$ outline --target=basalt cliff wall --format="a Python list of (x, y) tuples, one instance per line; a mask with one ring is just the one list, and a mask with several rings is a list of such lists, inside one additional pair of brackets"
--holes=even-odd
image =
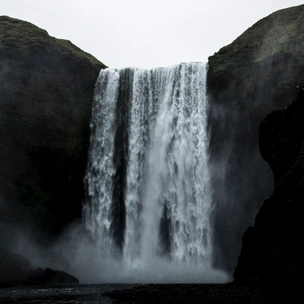
[(242, 235), (249, 225), (253, 225), (255, 217), (264, 200), (269, 197), (273, 189), (273, 177), (268, 164), (262, 159), (259, 149), (258, 131), (260, 122), (265, 115), (272, 110), (287, 106), (297, 93), (297, 86), (304, 84), (304, 5), (278, 11), (259, 21), (247, 30), (239, 37), (229, 45), (224, 47), (209, 58), (208, 87), (210, 102), (209, 120), (210, 132), (210, 157), (215, 208), (214, 215), (215, 239), (215, 254), (214, 261), (215, 265), (233, 272), (240, 251)]
[(91, 109), (94, 87), (99, 71), (106, 66), (89, 54), (82, 51), (69, 41), (53, 38), (45, 31), (30, 23), (1, 15), (0, 20), (0, 163), (0, 208), (1, 246), (12, 237), (13, 229), (28, 227), (34, 231), (39, 231), (48, 236), (57, 235), (65, 225), (81, 215), (81, 206), (84, 193), (83, 178), (86, 166), (89, 141)]

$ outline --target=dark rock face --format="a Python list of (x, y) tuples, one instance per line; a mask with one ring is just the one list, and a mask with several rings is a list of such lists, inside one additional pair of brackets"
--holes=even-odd
[[(215, 230), (215, 265), (226, 269), (232, 272), (236, 264), (241, 245), (241, 236), (248, 226), (253, 224), (254, 218), (262, 203), (271, 193), (273, 186), (273, 178), (268, 165), (261, 159), (258, 143), (258, 126), (263, 117), (270, 111), (288, 105), (295, 95), (297, 85), (304, 83), (304, 5), (276, 12), (256, 23), (233, 42), (209, 58), (208, 85), (210, 100), (209, 124), (210, 128), (210, 149), (215, 208), (214, 220)], [(276, 170), (286, 170), (276, 166)], [(274, 173), (280, 177), (282, 172)], [(253, 234), (249, 230), (248, 235)]]
[(273, 194), (264, 203), (257, 214), (254, 227), (249, 227), (242, 239), (243, 245), (237, 266), (234, 273), (234, 277), (237, 281), (251, 283), (255, 281), (266, 283), (288, 283), (295, 286), (304, 282), (301, 276), (304, 269), (303, 241), (304, 229), (304, 143), (304, 98), (303, 94), (285, 109), (272, 112), (265, 117), (261, 123), (259, 131), (260, 135), (260, 147), (263, 158), (270, 164), (275, 178), (275, 188)]
[(106, 67), (92, 56), (80, 50), (69, 41), (56, 39), (49, 36), (47, 32), (27, 22), (3, 16), (0, 19), (0, 157), (1, 161), (0, 182), (0, 222), (9, 224), (10, 222), (28, 225), (30, 221), (37, 227), (48, 235), (56, 235), (64, 226), (75, 218), (81, 215), (81, 205), (83, 197), (83, 176), (85, 171), (89, 139), (91, 110), (94, 87), (99, 71)]

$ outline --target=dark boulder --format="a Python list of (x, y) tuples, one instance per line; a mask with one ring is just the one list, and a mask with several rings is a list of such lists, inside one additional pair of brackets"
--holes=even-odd
[[(209, 58), (208, 85), (209, 100), (210, 152), (210, 157), (215, 208), (214, 218), (215, 234), (215, 265), (232, 272), (236, 264), (241, 246), (241, 236), (248, 226), (253, 225), (254, 219), (263, 201), (270, 195), (273, 188), (273, 177), (268, 165), (261, 157), (259, 149), (258, 128), (263, 117), (272, 110), (287, 106), (297, 93), (296, 85), (304, 83), (304, 5), (278, 11), (259, 21), (247, 30), (239, 37), (229, 45), (224, 47)], [(281, 175), (286, 168), (276, 166), (276, 175)], [(290, 163), (283, 164), (289, 167)], [(296, 153), (295, 150), (288, 153)]]
[(22, 226), (32, 225), (36, 231), (42, 231), (48, 236), (57, 235), (65, 225), (81, 215), (81, 206), (84, 193), (83, 179), (86, 166), (89, 141), (91, 109), (94, 87), (99, 71), (106, 66), (89, 54), (82, 51), (69, 41), (53, 38), (45, 31), (30, 23), (1, 15), (0, 20), (0, 157), (1, 161), (0, 180), (0, 222), (4, 224), (17, 223)]
[(39, 267), (32, 272), (30, 276), (29, 281), (30, 284), (39, 285), (57, 285), (74, 284), (78, 284), (79, 280), (75, 277), (71, 275), (66, 272), (52, 269), (49, 268), (43, 269)]
[(31, 264), (26, 258), (19, 254), (16, 254), (6, 249), (0, 247), (0, 287), (12, 286), (20, 284), (25, 285), (55, 285), (74, 284), (78, 284), (79, 280), (73, 276), (66, 272), (49, 268), (43, 269), (39, 267), (34, 269)]

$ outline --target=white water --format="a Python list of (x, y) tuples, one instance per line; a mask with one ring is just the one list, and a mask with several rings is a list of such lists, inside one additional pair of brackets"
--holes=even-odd
[[(86, 228), (92, 236), (99, 255), (101, 270), (100, 280), (110, 282), (220, 282), (228, 280), (224, 274), (212, 268), (212, 206), (208, 160), (207, 108), (208, 104), (206, 94), (206, 65), (202, 63), (184, 63), (170, 68), (161, 68), (153, 70), (131, 69), (107, 69), (101, 71), (96, 85), (91, 126), (92, 130), (89, 164), (86, 179), (88, 197), (84, 209), (84, 215)], [(114, 183), (115, 175), (118, 165), (114, 160), (116, 151), (115, 138), (117, 132), (126, 132), (119, 139), (125, 150), (123, 160), (126, 171), (123, 186), (124, 200), (122, 209), (113, 203), (113, 194), (116, 190)], [(123, 242), (115, 236), (115, 226), (119, 221), (123, 217)], [(122, 119), (124, 123), (120, 126)]]

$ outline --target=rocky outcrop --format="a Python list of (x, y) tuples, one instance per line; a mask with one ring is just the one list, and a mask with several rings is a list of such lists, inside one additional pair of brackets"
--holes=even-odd
[(28, 283), (30, 284), (39, 285), (59, 285), (74, 284), (78, 284), (79, 280), (75, 277), (66, 272), (58, 270), (51, 269), (49, 268), (43, 269), (39, 267), (38, 266), (30, 275)]
[(77, 284), (80, 282), (77, 278), (66, 272), (49, 268), (43, 269), (39, 267), (34, 269), (29, 261), (20, 254), (15, 254), (5, 249), (0, 247), (0, 287), (10, 286), (18, 284), (29, 285), (56, 285), (73, 284)]
[[(223, 48), (209, 58), (208, 87), (211, 105), (209, 114), (210, 136), (210, 146), (212, 181), (214, 190), (215, 213), (214, 217), (215, 233), (215, 265), (233, 271), (240, 251), (242, 234), (248, 226), (253, 224), (255, 216), (266, 197), (270, 196), (273, 186), (273, 177), (268, 165), (261, 159), (258, 143), (258, 129), (260, 121), (270, 111), (288, 105), (295, 95), (297, 85), (304, 83), (304, 5), (276, 12), (254, 24), (231, 44)], [(278, 176), (282, 173), (277, 172)]]
[(271, 112), (262, 120), (259, 131), (260, 137), (260, 147), (262, 156), (271, 166), (275, 180), (275, 188), (273, 194), (264, 203), (257, 214), (254, 226), (248, 228), (243, 237), (243, 245), (237, 266), (234, 273), (234, 278), (239, 282), (284, 283), (288, 283), (292, 285), (303, 284), (303, 280), (300, 275), (304, 269), (303, 239), (304, 233), (304, 118), (304, 92), (301, 92), (296, 100), (285, 109)]
[(45, 31), (27, 22), (3, 16), (0, 19), (0, 158), (1, 162), (0, 181), (0, 221), (2, 225), (11, 223), (29, 225), (29, 223), (49, 236), (57, 234), (66, 224), (81, 215), (81, 207), (83, 195), (83, 178), (85, 170), (89, 141), (91, 109), (94, 87), (99, 71), (106, 66), (89, 54), (82, 51), (69, 41), (53, 38)]

